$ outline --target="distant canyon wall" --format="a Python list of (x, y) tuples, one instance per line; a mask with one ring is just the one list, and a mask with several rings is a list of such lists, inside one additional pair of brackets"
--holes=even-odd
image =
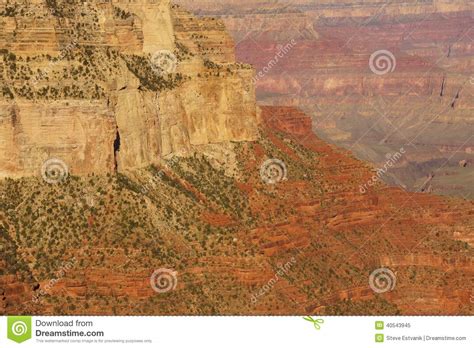
[[(434, 181), (434, 192), (474, 197), (471, 178), (474, 171), (473, 138), (474, 120), (474, 1), (400, 1), (384, 2), (372, 0), (363, 1), (311, 0), (283, 1), (222, 1), (217, 4), (210, 0), (179, 0), (178, 2), (203, 15), (213, 15), (223, 20), (237, 43), (236, 50), (238, 59), (252, 64), (262, 76), (256, 82), (258, 103), (269, 105), (292, 105), (300, 108), (313, 117), (314, 131), (325, 140), (350, 149), (361, 159), (372, 162), (377, 167), (383, 166), (389, 155), (405, 147), (406, 153), (386, 180), (391, 184), (401, 185), (410, 190), (417, 190), (430, 172), (437, 172)], [(381, 67), (377, 75), (371, 70), (370, 59), (378, 50)], [(463, 161), (469, 163), (461, 170), (457, 164)], [(282, 51), (292, 41), (291, 48)]]

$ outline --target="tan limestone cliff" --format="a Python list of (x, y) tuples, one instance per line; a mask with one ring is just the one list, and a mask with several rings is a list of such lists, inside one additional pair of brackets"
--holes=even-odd
[[(253, 140), (257, 137), (257, 118), (252, 67), (235, 62), (232, 38), (226, 33), (222, 22), (206, 18), (195, 18), (189, 13), (170, 4), (169, 0), (132, 2), (126, 1), (75, 3), (56, 1), (54, 8), (42, 1), (0, 3), (0, 177), (14, 177), (38, 174), (45, 160), (56, 157), (64, 161), (72, 174), (103, 173), (140, 168), (160, 161), (162, 157), (176, 154), (189, 155), (204, 145)], [(153, 64), (153, 55), (163, 51), (170, 53), (176, 60), (174, 69), (162, 74)]]

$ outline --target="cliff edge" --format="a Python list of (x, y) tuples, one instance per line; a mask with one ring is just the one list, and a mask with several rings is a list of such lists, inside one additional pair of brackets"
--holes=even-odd
[(0, 1), (0, 177), (16, 177), (38, 174), (44, 162), (54, 157), (64, 162), (71, 174), (105, 173), (134, 169), (157, 163), (164, 157), (177, 154), (188, 155), (207, 145), (233, 141), (249, 141), (257, 138), (257, 118), (252, 67), (235, 62), (233, 42), (221, 22), (212, 18), (196, 18), (166, 0), (154, 1), (94, 1), (85, 3), (77, 1), (26, 1)]

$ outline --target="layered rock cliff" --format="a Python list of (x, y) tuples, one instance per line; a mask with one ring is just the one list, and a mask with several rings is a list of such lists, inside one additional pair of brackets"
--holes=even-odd
[[(238, 59), (253, 64), (262, 75), (256, 81), (258, 101), (270, 105), (293, 105), (303, 109), (314, 118), (314, 131), (326, 140), (349, 149), (362, 159), (371, 162), (377, 167), (384, 167), (387, 157), (405, 147), (405, 154), (384, 178), (388, 183), (418, 192), (429, 173), (436, 174), (431, 182), (433, 192), (474, 198), (473, 174), (474, 124), (474, 78), (472, 73), (474, 64), (473, 28), (474, 6), (472, 1), (449, 1), (443, 0), (417, 1), (305, 1), (221, 1), (217, 4), (210, 0), (179, 0), (178, 2), (204, 15), (213, 15), (223, 19), (238, 44), (236, 49)], [(380, 65), (390, 68), (385, 72), (374, 73), (370, 68), (370, 58), (377, 50)], [(458, 163), (464, 160), (470, 164), (460, 169)]]
[(257, 119), (251, 67), (236, 63), (233, 50), (233, 42), (226, 32), (221, 22), (211, 18), (195, 18), (191, 14), (172, 6), (168, 0), (152, 1), (33, 1), (2, 1), (0, 8), (0, 177), (38, 174), (45, 159), (59, 158), (66, 164), (72, 174), (103, 173), (140, 168), (159, 161), (167, 155), (178, 154), (188, 155), (207, 145), (231, 141), (254, 140), (257, 134)]

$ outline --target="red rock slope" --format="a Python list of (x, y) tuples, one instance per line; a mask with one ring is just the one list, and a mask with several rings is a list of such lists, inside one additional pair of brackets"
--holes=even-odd
[[(53, 199), (56, 188), (43, 187), (22, 191), (29, 181), (3, 183), (1, 192), (15, 192), (1, 216), (2, 236), (12, 251), (3, 259), (4, 271), (0, 279), (4, 313), (79, 314), (299, 314), (308, 313), (341, 314), (473, 314), (472, 294), (474, 274), (472, 242), (474, 220), (473, 202), (460, 199), (447, 199), (433, 195), (409, 193), (377, 183), (362, 194), (358, 188), (374, 175), (370, 167), (345, 151), (323, 142), (312, 133), (310, 118), (294, 108), (278, 107), (262, 107), (262, 126), (259, 141), (235, 144), (236, 160), (242, 174), (230, 179), (198, 158), (177, 160), (146, 186), (141, 186), (149, 174), (142, 172), (133, 179), (96, 177), (86, 180), (88, 187), (98, 187), (93, 208), (82, 208), (83, 220), (76, 224), (74, 209), (78, 206), (67, 203), (69, 186), (77, 189), (78, 179), (61, 187), (62, 199)], [(40, 304), (31, 303), (32, 296), (45, 289), (53, 277), (44, 266), (49, 259), (75, 262), (53, 286)], [(279, 158), (286, 166), (286, 179), (274, 185), (263, 184), (258, 171), (268, 158)], [(153, 271), (163, 267), (176, 270), (177, 286), (167, 293), (155, 293), (149, 283)], [(380, 267), (393, 271), (390, 291), (378, 294), (369, 287), (369, 275)], [(50, 192), (47, 199), (22, 200), (33, 191)], [(53, 238), (63, 234), (67, 226), (76, 226), (67, 239)], [(42, 221), (30, 220), (30, 209), (43, 216)], [(67, 211), (67, 224), (63, 220), (62, 210)], [(11, 267), (13, 262), (29, 269)], [(39, 205), (27, 208), (29, 203), (36, 201)], [(48, 224), (59, 222), (54, 229)]]

